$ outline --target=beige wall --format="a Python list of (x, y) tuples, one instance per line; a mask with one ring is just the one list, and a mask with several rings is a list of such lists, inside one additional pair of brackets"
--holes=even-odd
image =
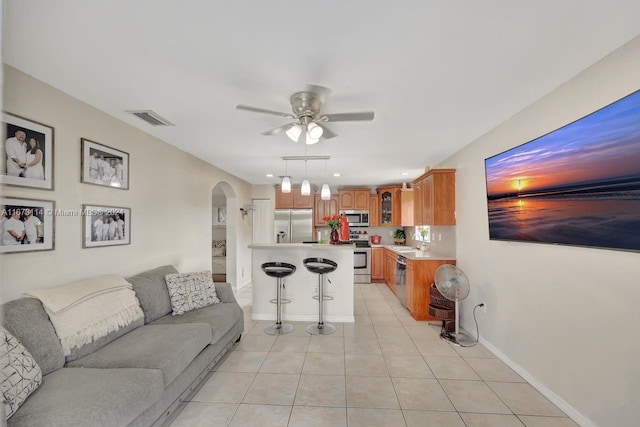
[[(251, 241), (251, 221), (241, 219), (239, 209), (230, 209), (233, 203), (240, 206), (251, 201), (251, 185), (208, 164), (10, 67), (4, 66), (4, 110), (55, 127), (55, 191), (43, 191), (3, 186), (0, 190), (6, 196), (54, 200), (58, 209), (80, 209), (83, 203), (130, 207), (132, 211), (131, 245), (115, 247), (82, 249), (81, 217), (56, 217), (55, 222), (55, 251), (0, 255), (2, 285), (1, 296), (3, 300), (15, 299), (27, 290), (57, 285), (103, 273), (115, 273), (129, 275), (164, 264), (173, 264), (180, 272), (211, 269), (211, 191), (218, 182), (226, 181), (235, 192), (237, 202), (229, 203), (229, 233), (237, 238), (235, 248), (229, 248), (237, 261), (237, 268), (227, 276), (240, 287), (251, 280), (251, 253), (247, 246)], [(80, 140), (81, 136), (130, 153), (130, 191), (124, 191), (80, 183)]]
[(486, 343), (536, 385), (543, 390), (584, 426), (637, 426), (640, 419), (640, 346), (636, 332), (640, 324), (640, 254), (574, 247), (489, 241), (484, 168), (484, 159), (547, 133), (594, 111), (640, 88), (640, 37), (626, 45), (448, 159), (438, 167), (456, 167), (457, 243), (458, 264), (470, 277), (472, 292), (463, 305), (463, 324), (468, 330), (475, 331), (471, 311), (478, 302), (487, 302), (487, 315), (479, 315), (481, 334)]

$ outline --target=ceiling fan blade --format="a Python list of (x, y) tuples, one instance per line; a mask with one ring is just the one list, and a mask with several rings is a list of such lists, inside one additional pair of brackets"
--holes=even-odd
[(326, 101), (326, 100), (330, 95), (332, 91), (329, 88), (317, 85), (309, 84), (307, 84), (305, 90), (308, 92), (312, 92), (318, 95), (323, 103)]
[(289, 127), (293, 125), (293, 124), (289, 123), (291, 124), (286, 124), (272, 129), (264, 132), (263, 131), (262, 135), (269, 135), (267, 136), (276, 135), (282, 133), (282, 132), (287, 130)]
[(327, 114), (322, 116), (318, 120), (329, 122), (348, 121), (369, 121), (373, 120), (375, 115), (373, 111), (367, 111), (363, 112), (344, 113), (332, 114)]
[(240, 104), (236, 106), (236, 109), (259, 113), (269, 114), (278, 116), (282, 117), (295, 119), (296, 117), (293, 115), (288, 113), (284, 113), (266, 109), (255, 107)]
[(339, 136), (336, 134), (332, 131), (324, 124), (316, 122), (323, 130), (322, 139), (329, 139)]

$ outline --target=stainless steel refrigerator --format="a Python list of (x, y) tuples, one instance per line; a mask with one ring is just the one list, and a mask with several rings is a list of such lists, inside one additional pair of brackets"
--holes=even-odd
[(313, 240), (313, 211), (310, 209), (290, 209), (286, 210), (276, 210), (274, 217), (275, 224), (274, 225), (275, 237), (274, 241), (277, 243), (300, 243)]

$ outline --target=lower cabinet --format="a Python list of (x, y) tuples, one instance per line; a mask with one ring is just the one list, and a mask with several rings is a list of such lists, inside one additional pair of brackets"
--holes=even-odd
[(433, 282), (434, 284), (435, 272), (439, 266), (446, 264), (451, 264), (455, 265), (455, 261), (447, 260), (411, 260), (407, 259), (407, 306), (413, 318), (417, 320), (439, 320), (429, 316), (430, 292), (430, 287)]
[(396, 294), (396, 261), (397, 255), (392, 251), (384, 248), (384, 276), (385, 282), (394, 294)]
[(384, 252), (384, 248), (372, 248), (371, 267), (371, 280), (375, 282), (382, 282), (385, 278)]
[[(406, 289), (407, 307), (412, 317), (417, 320), (426, 320), (435, 321), (439, 320), (429, 316), (430, 292), (430, 286), (434, 281), (436, 269), (444, 264), (451, 264), (455, 265), (455, 261), (449, 260), (413, 260), (406, 258)], [(396, 295), (396, 260), (397, 256), (393, 251), (383, 248), (384, 268), (383, 275), (385, 283)]]

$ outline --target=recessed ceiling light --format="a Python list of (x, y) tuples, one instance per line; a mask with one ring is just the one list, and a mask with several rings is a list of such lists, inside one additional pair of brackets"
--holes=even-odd
[(333, 176), (335, 177), (339, 177), (342, 175), (339, 173), (333, 173)]
[(404, 172), (400, 175), (404, 176), (408, 176), (408, 172)]
[(265, 175), (267, 176), (266, 177), (270, 178), (274, 177), (274, 175), (270, 173), (269, 173)]

